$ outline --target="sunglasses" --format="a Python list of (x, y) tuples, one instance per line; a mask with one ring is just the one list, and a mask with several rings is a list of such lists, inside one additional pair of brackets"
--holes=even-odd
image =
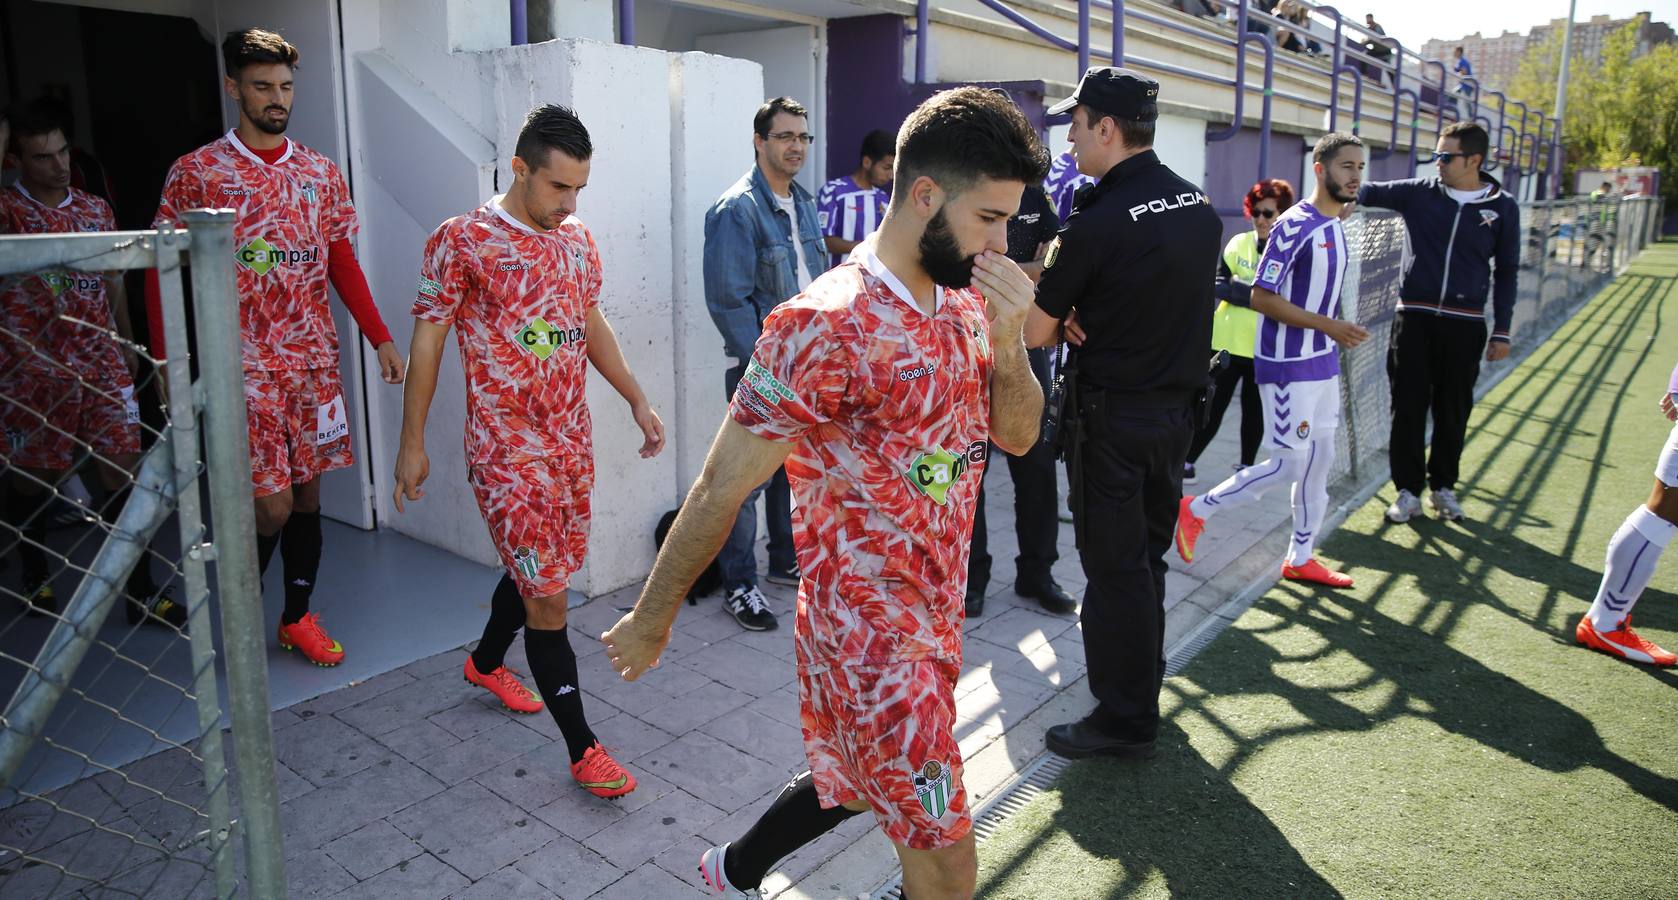
[(1428, 162), (1444, 162), (1448, 163), (1454, 159), (1465, 157), (1467, 154), (1460, 152), (1434, 152), (1431, 156)]
[(1262, 208), (1253, 210), (1253, 218), (1257, 219), (1261, 218), (1268, 219), (1276, 218), (1279, 214), (1277, 210), (1263, 209)]

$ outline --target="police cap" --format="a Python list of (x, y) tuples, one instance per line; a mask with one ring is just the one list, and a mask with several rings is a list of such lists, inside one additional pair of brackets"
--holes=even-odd
[(1047, 112), (1052, 115), (1065, 113), (1077, 105), (1085, 105), (1114, 118), (1146, 122), (1157, 120), (1158, 82), (1132, 70), (1111, 66), (1088, 68), (1072, 96), (1051, 107)]

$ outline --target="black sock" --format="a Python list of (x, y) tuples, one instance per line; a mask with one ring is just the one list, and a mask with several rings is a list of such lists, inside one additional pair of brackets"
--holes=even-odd
[[(151, 576), (149, 546), (141, 554), (127, 578), (126, 591), (128, 598), (126, 611), (129, 624), (137, 624), (152, 599), (160, 590)], [(113, 525), (117, 522), (131, 494), (131, 486), (126, 485), (110, 493), (104, 505), (102, 518)]]
[(320, 513), (293, 511), (282, 528), (280, 546), (285, 582), (285, 604), (281, 619), (283, 625), (295, 624), (308, 612), (321, 557), (322, 539)]
[(577, 662), (568, 639), (568, 629), (538, 629), (526, 626), (524, 630), (524, 639), (531, 674), (547, 708), (558, 725), (567, 744), (573, 764), (581, 760), (584, 754), (597, 741), (584, 716), (581, 693), (577, 684)]
[(256, 539), (260, 574), (265, 575), (280, 540), (280, 534), (266, 535), (258, 534)]
[(742, 838), (730, 843), (724, 861), (724, 873), (733, 886), (741, 891), (757, 888), (773, 866), (789, 854), (814, 841), (857, 813), (841, 806), (830, 809), (821, 808), (811, 772), (806, 771), (789, 782), (760, 819)]
[(519, 593), (516, 584), (510, 576), (504, 574), (493, 592), (491, 612), (478, 645), (472, 653), (472, 661), (475, 668), (480, 674), (487, 675), (503, 665), (506, 653), (519, 630), (526, 622), (526, 613), (522, 598)]
[(46, 555), (41, 548), (46, 543), (46, 515), (42, 508), (50, 495), (43, 493), (31, 495), (16, 487), (10, 491), (4, 508), (6, 524), (18, 532), (16, 543), (24, 583), (29, 584), (46, 580), (49, 573)]

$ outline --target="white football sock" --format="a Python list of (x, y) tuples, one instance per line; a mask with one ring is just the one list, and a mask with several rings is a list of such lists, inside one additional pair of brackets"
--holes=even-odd
[(1290, 539), (1287, 563), (1292, 566), (1301, 566), (1311, 559), (1322, 524), (1326, 518), (1328, 502), (1327, 481), (1334, 458), (1334, 430), (1326, 430), (1313, 435), (1299, 479), (1292, 486), (1292, 504), (1294, 520), (1294, 530)]
[(1678, 526), (1664, 520), (1643, 505), (1639, 505), (1625, 520), (1609, 542), (1603, 578), (1595, 598), (1587, 614), (1598, 633), (1604, 633), (1617, 629), (1629, 614), (1651, 578), (1662, 552), (1678, 533)]

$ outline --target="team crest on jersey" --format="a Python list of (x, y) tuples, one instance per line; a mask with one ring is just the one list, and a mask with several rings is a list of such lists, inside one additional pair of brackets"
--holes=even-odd
[(316, 187), (312, 184), (304, 184), (301, 189), (302, 198), (307, 202), (313, 203), (317, 201)]
[(948, 766), (938, 760), (927, 760), (913, 775), (912, 783), (917, 797), (929, 816), (935, 819), (942, 819), (946, 813), (951, 799), (951, 789), (952, 773)]
[(531, 581), (539, 578), (540, 562), (538, 554), (529, 546), (519, 545), (514, 552), (514, 563), (519, 572)]
[(576, 345), (584, 339), (583, 328), (564, 329), (548, 324), (542, 317), (537, 317), (515, 335), (515, 342), (540, 360), (545, 361), (557, 350), (567, 345)]
[(9, 427), (5, 431), (5, 437), (12, 453), (17, 453), (22, 451), (28, 443), (28, 438), (27, 433), (20, 429)]
[(1310, 433), (1310, 425), (1308, 421), (1301, 421), (1296, 430), (1297, 437), (1303, 440), (1308, 438)]

